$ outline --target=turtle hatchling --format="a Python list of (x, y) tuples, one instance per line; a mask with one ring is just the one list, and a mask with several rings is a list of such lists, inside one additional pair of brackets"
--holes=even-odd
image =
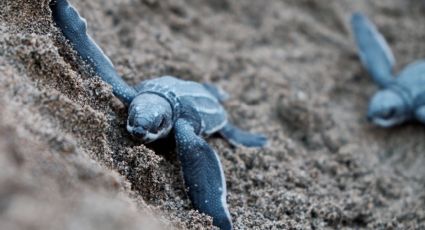
[(263, 147), (267, 142), (265, 136), (258, 134), (252, 134), (238, 129), (228, 121), (226, 112), (220, 103), (228, 96), (220, 89), (210, 84), (200, 84), (195, 82), (180, 80), (174, 77), (167, 76), (145, 81), (133, 88), (127, 85), (117, 73), (111, 62), (87, 33), (86, 22), (70, 4), (67, 0), (55, 0), (50, 3), (54, 21), (82, 59), (90, 65), (93, 69), (103, 80), (111, 85), (114, 93), (124, 104), (129, 105), (129, 114), (127, 122), (127, 129), (133, 136), (146, 143), (154, 141), (172, 134), (175, 136), (178, 156), (181, 162), (183, 175), (189, 197), (194, 207), (201, 212), (210, 215), (213, 219), (213, 224), (223, 229), (232, 229), (232, 224), (226, 201), (226, 185), (223, 170), (217, 154), (202, 137), (218, 133), (232, 144), (250, 147)]
[(373, 23), (362, 13), (357, 12), (352, 15), (351, 21), (351, 25), (355, 40), (357, 44), (359, 55), (362, 63), (380, 89), (373, 97), (370, 102), (367, 115), (368, 119), (375, 124), (382, 127), (391, 127), (402, 123), (406, 121), (415, 119), (425, 124), (425, 60), (419, 60), (407, 66), (399, 73), (397, 77), (394, 77), (393, 69), (395, 62), (393, 54), (384, 38), (378, 31)]

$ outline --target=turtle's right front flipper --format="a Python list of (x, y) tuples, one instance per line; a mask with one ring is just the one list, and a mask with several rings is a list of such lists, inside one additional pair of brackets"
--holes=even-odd
[(72, 46), (77, 52), (79, 56), (93, 68), (97, 75), (98, 75), (106, 82), (112, 85), (114, 94), (122, 101), (126, 104), (129, 104), (136, 94), (136, 91), (131, 87), (127, 85), (117, 73), (113, 65), (109, 59), (87, 33), (87, 27), (85, 19), (82, 18), (74, 7), (66, 0), (52, 0), (50, 6), (53, 16), (55, 22), (62, 32), (65, 38), (69, 40)]
[(188, 194), (195, 209), (212, 217), (213, 219), (213, 224), (223, 230), (232, 229), (231, 220), (226, 201), (226, 186), (222, 167), (218, 157), (214, 150), (200, 137), (195, 134), (194, 129), (191, 124), (183, 119), (176, 120), (174, 129), (178, 155), (181, 162), (184, 179), (185, 183), (188, 188)]
[(362, 63), (371, 75), (374, 81), (381, 87), (385, 87), (393, 81), (393, 75), (392, 70), (395, 63), (393, 54), (383, 36), (379, 32), (374, 25), (364, 14), (357, 12), (352, 15), (351, 20), (351, 25), (355, 40), (357, 44), (359, 55)]

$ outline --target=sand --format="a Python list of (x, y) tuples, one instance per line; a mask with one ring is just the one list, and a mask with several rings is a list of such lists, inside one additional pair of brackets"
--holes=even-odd
[[(269, 147), (260, 150), (232, 147), (217, 135), (206, 139), (219, 153), (227, 181), (229, 206), (235, 229), (425, 229), (425, 127), (413, 122), (390, 130), (378, 128), (366, 122), (365, 116), (368, 100), (376, 88), (360, 64), (350, 32), (348, 22), (351, 11), (361, 10), (368, 14), (389, 41), (397, 59), (396, 72), (414, 60), (425, 56), (425, 2), (421, 0), (349, 1), (289, 0), (283, 1), (231, 0), (122, 0), (106, 1), (71, 0), (89, 23), (89, 32), (111, 59), (124, 79), (132, 84), (166, 74), (186, 79), (217, 84), (232, 95), (225, 105), (233, 122), (244, 129), (265, 133), (270, 139)], [(127, 109), (113, 95), (110, 87), (89, 72), (60, 34), (52, 21), (47, 0), (0, 0), (0, 170), (0, 229), (212, 229), (211, 218), (194, 211), (184, 189), (182, 176), (172, 140), (163, 140), (151, 145), (143, 145), (125, 132)]]

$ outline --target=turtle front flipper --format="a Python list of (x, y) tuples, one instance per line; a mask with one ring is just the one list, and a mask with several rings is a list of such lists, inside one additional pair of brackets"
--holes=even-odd
[(351, 25), (355, 40), (357, 44), (359, 55), (363, 65), (371, 75), (374, 81), (381, 87), (385, 87), (393, 81), (393, 75), (392, 70), (395, 63), (393, 54), (383, 36), (379, 32), (374, 25), (364, 14), (357, 12), (352, 15), (351, 20)]
[(181, 162), (184, 179), (186, 185), (188, 189), (188, 194), (195, 209), (212, 217), (213, 219), (213, 224), (221, 229), (232, 229), (231, 218), (227, 207), (226, 198), (226, 185), (223, 170), (217, 154), (203, 139), (196, 135), (194, 129), (189, 122), (183, 119), (177, 119), (174, 129), (178, 155)]
[(238, 128), (229, 123), (227, 123), (219, 132), (225, 139), (229, 141), (232, 145), (237, 146), (241, 145), (247, 147), (263, 147), (267, 144), (267, 139), (264, 135), (251, 133), (241, 130)]
[(136, 92), (133, 88), (129, 87), (117, 73), (113, 65), (109, 59), (87, 33), (87, 25), (85, 19), (82, 18), (74, 7), (66, 0), (52, 0), (50, 5), (55, 23), (59, 27), (66, 39), (68, 39), (73, 47), (81, 58), (91, 66), (96, 73), (98, 75), (106, 82), (112, 85), (114, 94), (125, 104), (129, 104), (136, 94)]

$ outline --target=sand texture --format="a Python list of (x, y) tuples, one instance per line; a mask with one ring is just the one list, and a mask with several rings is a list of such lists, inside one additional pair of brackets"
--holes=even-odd
[[(388, 40), (397, 59), (396, 72), (414, 60), (425, 56), (425, 0), (331, 0), (327, 1), (307, 0), (71, 0), (89, 24), (89, 32), (110, 58), (123, 78), (131, 84), (163, 75), (173, 75), (184, 79), (217, 84), (232, 95), (225, 104), (231, 120), (241, 128), (267, 134), (271, 143), (264, 149), (234, 148), (217, 135), (206, 139), (219, 153), (227, 181), (229, 206), (235, 229), (425, 229), (425, 126), (413, 123), (390, 129), (377, 128), (366, 121), (365, 114), (368, 101), (377, 88), (362, 67), (357, 56), (349, 27), (349, 17), (352, 11), (361, 10), (368, 14)], [(213, 229), (211, 218), (194, 211), (185, 192), (182, 175), (172, 139), (162, 140), (150, 145), (143, 145), (128, 134), (125, 127), (127, 111), (124, 105), (113, 96), (111, 88), (90, 72), (73, 51), (53, 23), (47, 0), (0, 0), (0, 229)]]

